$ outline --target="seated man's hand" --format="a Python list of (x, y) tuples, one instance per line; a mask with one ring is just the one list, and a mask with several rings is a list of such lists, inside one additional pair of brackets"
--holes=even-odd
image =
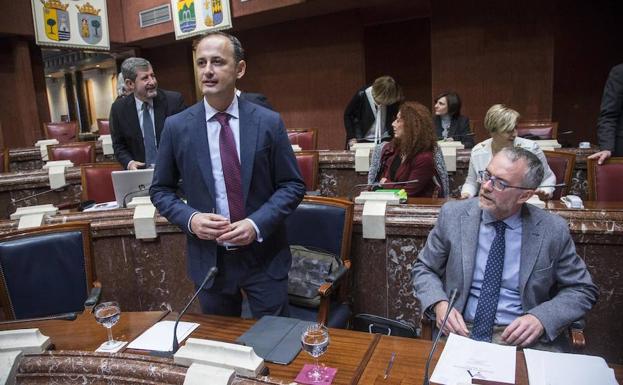
[(256, 239), (257, 235), (255, 229), (249, 220), (244, 219), (239, 221), (235, 222), (230, 226), (228, 231), (219, 236), (216, 240), (219, 243), (225, 243), (236, 246), (245, 246), (251, 243)]
[[(454, 333), (463, 336), (468, 336), (469, 332), (462, 316), (455, 308), (452, 308), (448, 316), (448, 319), (444, 328), (442, 331), (444, 335), (448, 335), (450, 333)], [(443, 319), (447, 310), (449, 303), (448, 301), (440, 301), (435, 305), (434, 310), (436, 317), (436, 325), (439, 330), (443, 322)]]
[(611, 157), (611, 151), (607, 150), (603, 150), (588, 156), (588, 159), (597, 159), (599, 165), (603, 164), (604, 161)]
[(205, 213), (198, 213), (192, 217), (190, 226), (193, 233), (199, 238), (205, 240), (214, 240), (216, 239), (230, 230), (230, 224), (227, 218), (217, 214)]
[(531, 314), (527, 314), (515, 319), (511, 324), (506, 327), (501, 336), (504, 342), (510, 345), (525, 347), (532, 345), (544, 332), (544, 327), (538, 318)]

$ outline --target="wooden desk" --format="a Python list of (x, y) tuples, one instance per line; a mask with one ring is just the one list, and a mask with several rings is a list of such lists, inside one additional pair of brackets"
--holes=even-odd
[[(367, 183), (367, 173), (358, 173), (354, 171), (355, 151), (333, 150), (319, 151), (319, 164), (320, 192), (322, 196), (348, 196), (359, 195), (352, 189), (354, 185)], [(587, 182), (586, 157), (596, 151), (592, 149), (566, 148), (555, 150), (559, 152), (575, 153), (576, 161), (569, 193), (580, 196), (584, 200), (588, 199)], [(456, 197), (460, 196), (460, 188), (467, 176), (471, 153), (470, 149), (457, 150), (456, 171), (449, 173), (451, 195)]]
[[(360, 380), (358, 385), (380, 385), (384, 384), (421, 385), (426, 361), (430, 352), (431, 342), (422, 340), (383, 336), (377, 344)], [(518, 351), (516, 365), (516, 385), (529, 385), (527, 369), (523, 353)], [(392, 352), (397, 353), (388, 379), (383, 382), (382, 377)], [(609, 365), (614, 369), (617, 380), (622, 384), (623, 376), (623, 365)], [(435, 364), (443, 350), (443, 343), (438, 347), (430, 367), (430, 375), (432, 375)], [(380, 374), (381, 378), (377, 379)]]
[[(328, 366), (339, 368), (333, 384), (340, 385), (372, 385), (376, 383), (397, 384), (399, 379), (402, 385), (419, 385), (422, 381), (425, 363), (431, 346), (430, 341), (376, 335), (348, 330), (330, 329), (331, 342), (327, 353), (321, 357), (321, 362)], [(50, 321), (15, 324), (0, 324), (0, 330), (34, 327), (39, 327), (43, 333), (51, 338), (56, 350), (75, 350), (92, 351), (106, 339), (106, 333), (103, 327), (95, 322), (92, 314), (84, 314), (74, 321)], [(229, 342), (233, 342), (251, 326), (255, 321), (235, 318), (199, 315), (187, 315), (183, 320), (202, 324), (190, 336), (194, 338), (205, 338)], [(171, 319), (175, 316), (164, 312), (123, 312), (118, 324), (113, 327), (113, 335), (120, 340), (131, 341), (150, 326), (164, 317)], [(287, 383), (292, 381), (304, 365), (313, 361), (306, 353), (301, 352), (290, 365), (267, 364), (270, 370), (271, 383)], [(111, 356), (126, 361), (131, 361), (131, 365), (144, 365), (145, 361), (153, 365), (163, 365), (168, 363), (167, 370), (175, 372), (175, 380), (170, 383), (178, 383), (185, 373), (185, 368), (171, 364), (171, 360), (147, 357), (143, 358), (124, 354)], [(90, 362), (103, 360), (108, 355), (92, 353), (79, 353), (59, 352), (59, 356), (64, 360), (71, 357)], [(517, 385), (528, 385), (526, 368), (522, 353), (518, 353), (517, 368)], [(389, 380), (377, 382), (377, 377), (383, 374), (392, 351), (397, 353)], [(619, 381), (623, 380), (623, 366), (612, 365)], [(431, 365), (431, 373), (443, 347), (441, 344)], [(47, 364), (54, 360), (54, 356), (44, 355)], [(125, 350), (125, 353), (139, 353), (144, 356), (145, 352)], [(38, 356), (32, 356), (28, 362), (32, 363)], [(127, 364), (123, 369), (128, 371)]]
[[(355, 205), (353, 227), (351, 276), (353, 280), (354, 313), (368, 313), (411, 322), (417, 327), (421, 318), (420, 304), (411, 289), (411, 269), (426, 242), (428, 235), (436, 223), (442, 200), (419, 198), (410, 200), (408, 205), (388, 206), (385, 221), (387, 238), (383, 240), (363, 239), (361, 225), (362, 205)], [(623, 313), (623, 285), (620, 278), (623, 274), (623, 202), (585, 202), (586, 210), (567, 209), (558, 202), (549, 202), (547, 210), (566, 219), (578, 253), (584, 260), (600, 292), (600, 299), (587, 316), (587, 326), (585, 333), (587, 340), (587, 353), (605, 357), (608, 362), (623, 363), (623, 330), (619, 325), (617, 316)]]
[[(41, 158), (40, 148), (32, 146), (34, 147), (14, 148), (10, 149), (9, 154), (9, 169), (12, 171), (25, 171), (40, 170), (44, 163)], [(105, 161), (115, 161), (114, 155), (104, 155), (103, 152), (101, 142), (97, 140), (96, 145), (96, 159), (98, 162)], [(90, 141), (96, 141), (98, 138), (91, 138)]]

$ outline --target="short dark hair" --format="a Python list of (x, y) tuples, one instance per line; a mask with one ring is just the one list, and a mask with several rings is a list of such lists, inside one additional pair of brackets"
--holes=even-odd
[(527, 169), (522, 181), (523, 187), (527, 187), (531, 189), (536, 189), (542, 182), (544, 175), (544, 167), (542, 162), (535, 154), (528, 150), (521, 147), (506, 147), (499, 151), (502, 153), (513, 163), (520, 159), (524, 159), (527, 165)]
[(239, 61), (245, 60), (245, 52), (239, 39), (234, 36), (224, 32), (220, 31), (210, 32), (206, 34), (201, 36), (195, 43), (193, 49), (196, 49), (200, 42), (209, 37), (214, 36), (220, 36), (224, 37), (230, 41), (233, 47), (234, 51), (234, 58), (236, 63), (241, 62)]
[(461, 112), (462, 103), (460, 98), (458, 94), (450, 91), (446, 91), (438, 95), (434, 100), (434, 104), (443, 97), (445, 97), (447, 101), (448, 113), (451, 117), (455, 117), (460, 116)]
[(149, 61), (143, 58), (137, 57), (131, 57), (124, 60), (121, 66), (121, 72), (124, 79), (128, 79), (132, 81), (136, 81), (137, 73), (137, 68), (141, 69), (146, 71), (148, 68), (152, 67)]

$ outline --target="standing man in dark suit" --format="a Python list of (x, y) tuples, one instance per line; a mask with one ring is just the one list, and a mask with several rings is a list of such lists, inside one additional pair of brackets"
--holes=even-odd
[(611, 156), (623, 156), (623, 64), (619, 64), (611, 69), (610, 73), (604, 88), (598, 122), (598, 140), (601, 151), (590, 156), (589, 159), (598, 159), (598, 163), (601, 164)]
[(133, 97), (128, 96), (117, 100), (112, 105), (109, 119), (115, 157), (122, 164), (124, 168), (132, 170), (145, 167), (150, 167), (155, 164), (158, 145), (164, 124), (165, 118), (181, 111), (185, 108), (181, 93), (159, 89), (155, 75), (151, 65), (147, 59), (133, 57), (125, 60), (122, 64), (121, 68), (126, 88), (133, 90)]
[[(162, 215), (187, 233), (188, 274), (197, 287), (213, 266), (218, 266), (218, 274), (199, 295), (203, 313), (237, 316), (241, 313), (241, 288), (246, 293), (253, 316), (288, 314), (287, 277), (292, 261), (283, 221), (299, 204), (306, 191), (283, 123), (279, 114), (235, 96), (236, 81), (245, 74), (244, 50), (236, 37), (217, 31), (202, 38), (196, 48), (196, 69), (204, 97), (201, 101), (183, 112), (167, 119), (160, 144), (158, 159), (150, 192), (152, 201)], [(187, 202), (182, 201), (176, 194), (180, 177)]]

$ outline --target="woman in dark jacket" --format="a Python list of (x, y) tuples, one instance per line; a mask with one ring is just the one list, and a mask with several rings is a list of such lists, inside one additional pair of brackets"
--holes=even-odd
[[(437, 177), (434, 161), (434, 150), (437, 145), (435, 134), (433, 130), (431, 113), (425, 106), (416, 102), (406, 102), (401, 105), (396, 118), (392, 124), (394, 132), (394, 139), (385, 146), (382, 151), (379, 171), (376, 180), (381, 183), (383, 188), (405, 188), (409, 197), (433, 197), (437, 185), (433, 179)], [(398, 184), (395, 185), (391, 182), (405, 182), (417, 179), (417, 182), (402, 185)]]
[(450, 140), (462, 142), (466, 148), (472, 148), (474, 145), (474, 138), (470, 128), (469, 121), (467, 117), (461, 115), (461, 101), (459, 95), (453, 92), (444, 92), (435, 98), (434, 109), (435, 114), (434, 121), (437, 137), (440, 140)]

